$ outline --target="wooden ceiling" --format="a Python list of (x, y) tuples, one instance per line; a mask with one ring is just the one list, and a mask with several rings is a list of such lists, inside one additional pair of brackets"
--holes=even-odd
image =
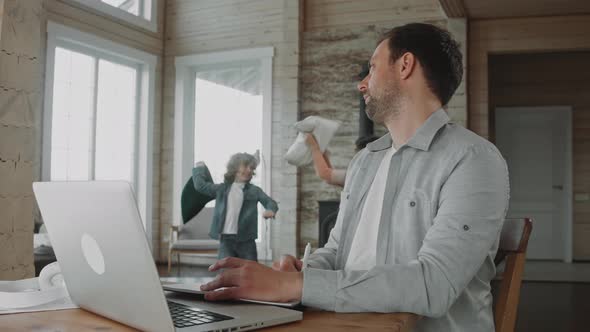
[(526, 17), (553, 16), (590, 14), (590, 0), (439, 0), (443, 9), (448, 17), (466, 17), (470, 19), (486, 19), (495, 18)]

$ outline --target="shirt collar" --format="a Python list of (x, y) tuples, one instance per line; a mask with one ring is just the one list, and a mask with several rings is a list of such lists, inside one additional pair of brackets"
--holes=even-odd
[[(444, 110), (445, 109), (440, 108), (432, 114), (429, 117), (418, 129), (405, 145), (407, 145), (421, 150), (428, 151), (436, 133), (445, 125), (449, 123), (450, 119)], [(387, 149), (391, 147), (393, 142), (390, 134), (389, 133), (375, 141), (368, 144), (367, 147), (369, 151), (375, 152)]]
[(244, 189), (244, 188), (246, 184), (247, 183), (241, 182), (233, 182), (233, 185), (239, 188), (240, 189)]

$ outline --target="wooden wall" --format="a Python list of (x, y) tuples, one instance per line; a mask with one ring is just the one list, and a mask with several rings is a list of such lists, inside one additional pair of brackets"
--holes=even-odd
[[(489, 82), (489, 98), (490, 112), (498, 106), (535, 106), (568, 105), (573, 107), (573, 136), (573, 189), (575, 193), (590, 193), (590, 52), (567, 52), (562, 53), (551, 53), (491, 56), (489, 60), (490, 77)], [(590, 205), (590, 201), (574, 201), (573, 207), (574, 253), (574, 259), (590, 259)]]
[[(328, 149), (331, 153), (331, 161), (334, 167), (344, 169), (355, 154), (354, 143), (358, 136), (358, 119), (360, 96), (357, 90), (358, 75), (361, 71), (361, 66), (369, 60), (382, 33), (396, 26), (412, 22), (429, 22), (448, 29), (461, 44), (465, 55), (467, 32), (466, 20), (460, 19), (448, 20), (444, 15), (438, 1), (422, 0), (416, 1), (406, 0), (384, 1), (374, 0), (362, 1), (336, 0), (306, 0), (304, 8), (304, 31), (302, 36), (301, 83), (301, 118), (316, 115), (340, 121), (342, 124)], [(329, 185), (318, 179), (311, 165), (300, 169), (300, 233), (299, 242), (301, 251), (308, 241), (317, 248), (318, 236), (318, 200), (338, 200), (341, 188)], [(465, 85), (462, 83), (449, 105), (448, 111), (454, 121), (465, 124), (466, 116), (466, 104)], [(375, 126), (377, 136), (386, 132), (383, 127)]]
[[(34, 220), (41, 221), (34, 203), (31, 184), (41, 178), (41, 151), (42, 113), (46, 43), (46, 22), (50, 20), (128, 46), (160, 56), (163, 51), (163, 28), (164, 16), (160, 15), (157, 34), (94, 11), (70, 0), (0, 0), (5, 14), (10, 12), (13, 17), (0, 20), (3, 26), (1, 42), (0, 63), (2, 70), (0, 74), (0, 268), (0, 279), (32, 276), (34, 272), (32, 251), (33, 247), (32, 238)], [(154, 211), (153, 228), (156, 232), (152, 244), (157, 248), (159, 244), (159, 217), (159, 149), (154, 150)], [(155, 128), (159, 129), (160, 125), (162, 78), (162, 64), (160, 60), (156, 70), (156, 83)], [(154, 146), (160, 146), (160, 138), (158, 134), (154, 137)], [(159, 1), (160, 14), (164, 12), (164, 0)]]
[(165, 58), (165, 72), (161, 154), (162, 154), (160, 183), (161, 187), (161, 258), (167, 255), (169, 226), (172, 222), (172, 212), (176, 207), (172, 205), (173, 190), (182, 190), (173, 186), (174, 100), (175, 74), (174, 60), (177, 56), (258, 47), (273, 46), (275, 53), (273, 61), (272, 140), (272, 160), (271, 189), (273, 198), (279, 203), (279, 212), (276, 219), (276, 224), (272, 226), (271, 246), (275, 257), (281, 254), (294, 254), (296, 245), (296, 230), (297, 184), (296, 169), (285, 162), (283, 156), (294, 139), (296, 132), (290, 127), (297, 119), (299, 106), (298, 83), (299, 68), (300, 0), (253, 0), (249, 1), (229, 0), (216, 1), (204, 0), (169, 0), (167, 4)]
[(41, 37), (40, 21), (38, 15), (41, 10), (41, 4), (35, 0), (7, 0), (0, 3), (3, 7), (0, 13), (4, 13), (1, 23), (0, 46), (0, 280), (10, 280), (26, 278), (34, 275), (33, 255), (33, 214), (32, 171), (35, 162), (34, 151), (35, 114), (39, 113), (42, 90), (40, 56), (41, 48), (39, 44)]
[[(514, 80), (515, 88), (523, 89), (523, 96), (516, 94), (506, 100), (506, 90), (490, 91), (489, 59), (491, 54), (513, 54), (581, 51), (590, 51), (590, 16), (578, 16), (550, 17), (472, 21), (469, 27), (469, 83), (468, 99), (469, 109), (468, 120), (470, 129), (487, 138), (491, 137), (490, 120), (490, 110), (497, 101), (490, 99), (498, 97), (500, 102), (511, 102), (524, 103), (523, 98), (532, 97), (527, 102), (531, 105), (559, 101), (558, 104), (573, 104), (575, 109), (574, 122), (574, 191), (589, 192), (588, 152), (590, 148), (588, 141), (587, 98), (584, 94), (583, 83), (584, 68), (588, 66), (582, 66), (578, 69), (565, 65), (569, 70), (561, 72), (559, 67), (552, 63), (543, 67), (539, 65), (532, 70), (533, 63), (520, 63), (531, 70), (517, 79), (512, 76), (511, 71), (521, 71), (517, 67), (505, 68), (496, 79)], [(588, 202), (574, 202), (574, 259), (590, 259), (590, 249), (588, 245), (590, 237), (590, 225), (588, 219)], [(573, 91), (567, 91), (560, 87), (550, 85), (558, 82), (572, 87)], [(526, 75), (541, 79), (528, 81)], [(532, 83), (531, 87), (525, 88), (523, 83)], [(542, 77), (549, 79), (547, 83), (543, 82)], [(529, 89), (535, 89), (534, 94)]]

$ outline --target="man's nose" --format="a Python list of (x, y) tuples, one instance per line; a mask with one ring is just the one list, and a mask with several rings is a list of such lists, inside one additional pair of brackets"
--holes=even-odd
[(364, 94), (367, 90), (367, 83), (369, 76), (368, 74), (362, 81), (357, 84), (357, 87), (360, 92)]

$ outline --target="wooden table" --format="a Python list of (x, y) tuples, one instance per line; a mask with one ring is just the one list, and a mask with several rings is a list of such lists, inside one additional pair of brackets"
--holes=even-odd
[[(382, 331), (403, 332), (410, 331), (417, 320), (417, 315), (405, 313), (393, 313), (389, 314), (367, 313), (346, 314), (312, 310), (305, 310), (302, 321), (281, 325), (264, 329), (264, 331), (319, 331), (323, 332), (342, 331)], [(0, 331), (5, 332), (13, 331), (58, 332), (73, 331), (77, 332), (92, 331), (136, 331), (136, 330), (116, 322), (81, 309), (66, 310), (5, 315), (0, 315)]]

